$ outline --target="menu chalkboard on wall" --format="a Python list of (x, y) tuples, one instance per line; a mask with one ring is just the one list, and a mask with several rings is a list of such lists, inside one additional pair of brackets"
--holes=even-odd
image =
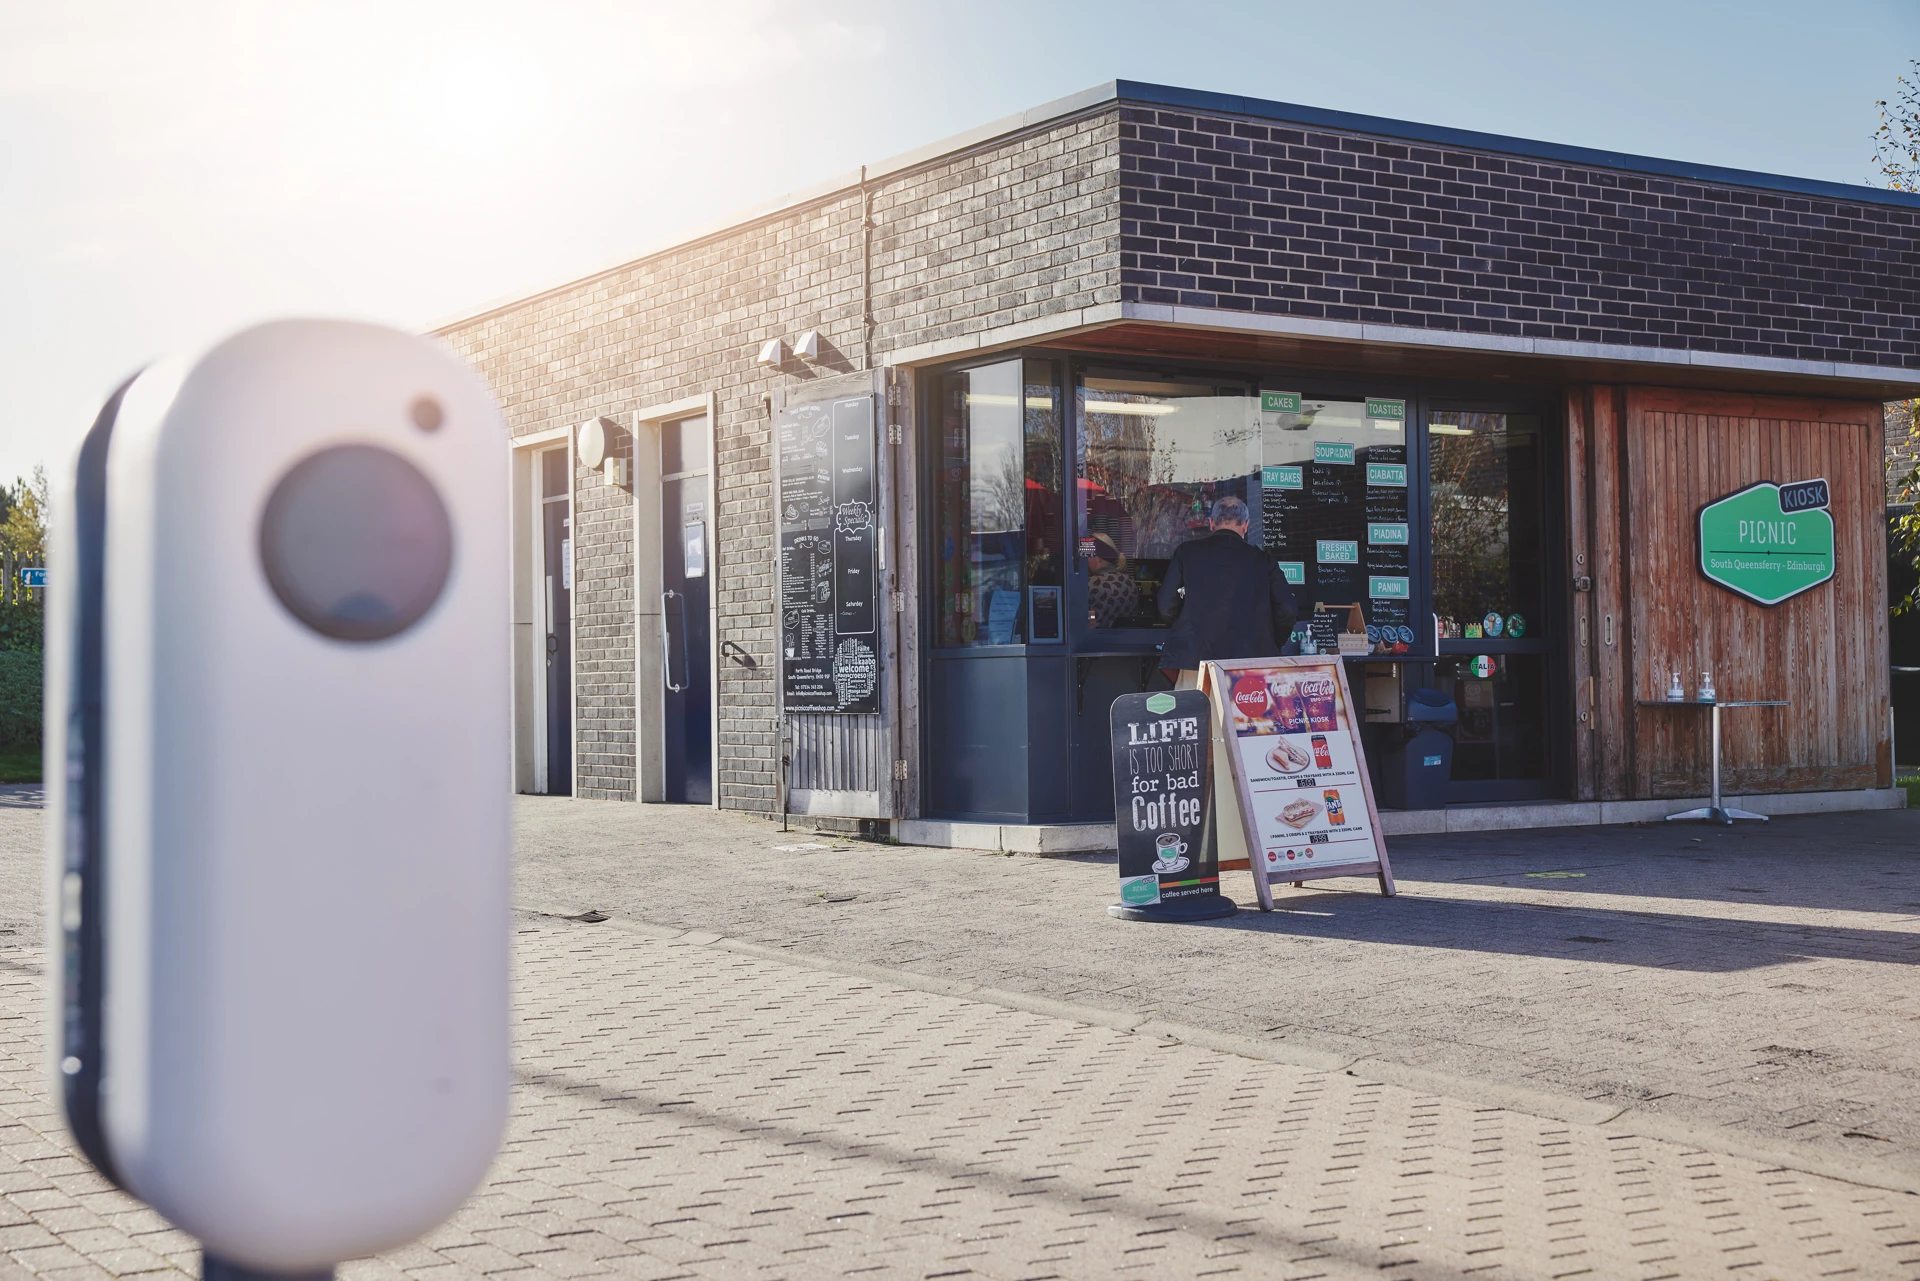
[(874, 400), (864, 396), (791, 407), (777, 414), (774, 429), (778, 468), (778, 515), (782, 628), (782, 705), (786, 711), (871, 713), (879, 711), (877, 538), (878, 520)]

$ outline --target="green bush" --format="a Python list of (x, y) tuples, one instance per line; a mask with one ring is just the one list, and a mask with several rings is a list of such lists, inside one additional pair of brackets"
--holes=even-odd
[(9, 604), (0, 604), (0, 651), (43, 650), (43, 627), (44, 611), (38, 601)]
[(0, 749), (34, 749), (41, 743), (43, 681), (41, 652), (37, 650), (0, 650)]

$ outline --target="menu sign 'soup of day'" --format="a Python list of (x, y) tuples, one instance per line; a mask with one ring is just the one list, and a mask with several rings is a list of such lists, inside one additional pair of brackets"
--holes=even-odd
[(879, 711), (877, 526), (878, 518), (874, 400), (864, 396), (789, 407), (775, 416), (782, 626), (781, 645), (782, 701), (785, 711), (871, 713)]

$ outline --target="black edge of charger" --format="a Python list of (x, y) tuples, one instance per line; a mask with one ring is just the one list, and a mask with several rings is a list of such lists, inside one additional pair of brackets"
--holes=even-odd
[(73, 621), (66, 754), (66, 816), (61, 926), (64, 1003), (61, 1070), (65, 1116), (79, 1146), (91, 1163), (116, 1186), (124, 1187), (112, 1162), (102, 1127), (101, 1104), (104, 957), (101, 915), (103, 859), (103, 780), (104, 574), (106, 519), (106, 464), (109, 441), (125, 394), (134, 380), (129, 377), (105, 403), (79, 451), (74, 492), (74, 571), (77, 602)]

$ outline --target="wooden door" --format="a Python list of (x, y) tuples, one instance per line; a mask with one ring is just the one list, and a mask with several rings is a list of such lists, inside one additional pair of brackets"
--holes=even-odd
[[(1595, 569), (1593, 590), (1575, 605), (1587, 613), (1590, 645), (1584, 679), (1592, 680), (1595, 739), (1588, 754), (1588, 791), (1603, 798), (1698, 796), (1708, 789), (1707, 719), (1697, 713), (1638, 707), (1633, 700), (1661, 698), (1675, 669), (1691, 696), (1703, 671), (1711, 670), (1721, 699), (1787, 698), (1789, 708), (1731, 710), (1724, 714), (1723, 783), (1729, 793), (1848, 789), (1890, 785), (1882, 461), (1879, 405), (1644, 388), (1596, 388), (1576, 396), (1586, 436), (1586, 551)], [(1830, 481), (1836, 534), (1834, 579), (1768, 609), (1707, 581), (1698, 570), (1697, 524), (1699, 507), (1760, 480), (1781, 483), (1819, 477)], [(1610, 647), (1603, 629), (1617, 599), (1625, 633)], [(1615, 449), (1613, 408), (1625, 400)]]

